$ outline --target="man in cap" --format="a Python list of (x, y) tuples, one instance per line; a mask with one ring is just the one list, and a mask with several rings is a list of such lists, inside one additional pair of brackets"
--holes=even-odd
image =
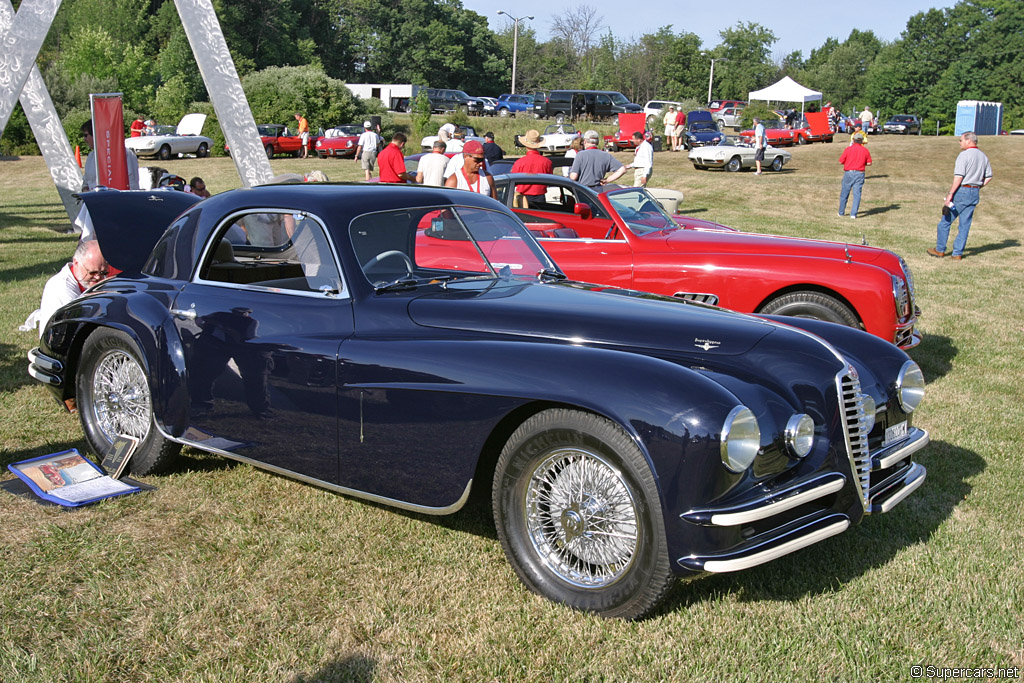
[[(511, 173), (548, 174), (553, 173), (553, 162), (541, 153), (540, 149), (543, 145), (543, 138), (537, 130), (530, 130), (524, 135), (519, 137), (519, 143), (527, 149), (526, 155), (516, 161), (511, 168)], [(516, 186), (516, 193), (525, 197), (528, 207), (534, 209), (541, 208), (545, 203), (546, 186), (542, 184), (524, 184)]]
[(483, 146), (479, 141), (470, 140), (463, 146), (463, 167), (445, 180), (445, 187), (461, 189), (485, 195), (497, 199), (492, 177), (484, 168), (485, 160)]
[(866, 166), (872, 163), (871, 155), (864, 144), (865, 139), (863, 132), (856, 132), (853, 137), (853, 142), (841, 154), (839, 162), (843, 164), (844, 172), (841, 188), (838, 216), (843, 217), (851, 188), (853, 193), (850, 215), (851, 219), (856, 219), (859, 207), (865, 175)]
[(368, 120), (363, 123), (364, 132), (360, 136), (357, 143), (355, 154), (353, 158), (361, 162), (361, 166), (364, 171), (364, 180), (370, 180), (372, 176), (382, 140), (380, 136), (373, 130), (373, 124)]
[(489, 131), (484, 134), (484, 141), (483, 145), (485, 157), (488, 164), (504, 158), (504, 152), (502, 148), (495, 143), (493, 132)]
[(678, 116), (675, 105), (670, 104), (668, 110), (664, 117), (664, 135), (670, 152), (673, 152), (678, 144), (677, 139)]
[[(614, 182), (626, 172), (626, 167), (609, 152), (599, 149), (600, 137), (595, 130), (587, 130), (584, 135), (584, 149), (577, 154), (570, 169), (569, 178), (583, 185), (595, 189), (607, 183)], [(605, 178), (608, 173), (612, 175)]]

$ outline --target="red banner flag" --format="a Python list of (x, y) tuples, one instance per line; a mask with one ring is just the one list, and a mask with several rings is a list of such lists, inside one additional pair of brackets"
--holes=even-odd
[(96, 159), (97, 185), (114, 189), (125, 190), (129, 189), (128, 173), (124, 139), (123, 109), (120, 92), (113, 94), (90, 94), (92, 112), (94, 148), (93, 155)]

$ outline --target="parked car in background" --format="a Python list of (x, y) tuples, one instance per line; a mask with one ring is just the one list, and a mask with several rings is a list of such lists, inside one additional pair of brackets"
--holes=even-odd
[(184, 116), (176, 126), (158, 126), (153, 134), (126, 138), (125, 145), (140, 157), (154, 157), (164, 161), (179, 155), (193, 154), (200, 158), (209, 157), (209, 151), (213, 143), (212, 139), (201, 134), (207, 115), (200, 113), (192, 113)]
[(616, 91), (572, 90), (552, 90), (546, 94), (545, 99), (534, 99), (534, 115), (538, 118), (554, 118), (556, 122), (561, 123), (568, 119), (588, 118), (594, 120), (603, 120), (611, 118), (620, 113), (638, 113), (644, 109), (639, 105), (631, 102), (623, 95)]
[(727, 107), (713, 113), (719, 128), (724, 131), (725, 127), (739, 128), (742, 124), (744, 107)]
[(684, 148), (689, 149), (706, 145), (717, 145), (725, 134), (719, 130), (719, 128), (711, 113), (703, 110), (697, 110), (686, 113), (686, 120), (681, 137)]
[[(257, 130), (261, 139), (261, 143), (268, 158), (272, 158), (276, 155), (283, 155), (298, 156), (302, 148), (301, 137), (297, 134), (292, 132), (287, 126), (279, 124), (257, 124)], [(316, 150), (316, 143), (319, 139), (318, 135), (310, 134), (310, 148)], [(230, 156), (230, 146), (225, 143), (225, 150)]]
[(709, 101), (707, 109), (713, 113), (717, 112), (725, 108), (732, 107), (744, 107), (747, 105), (747, 101), (737, 100), (714, 100), (710, 102)]
[(824, 142), (829, 143), (833, 142), (834, 134), (828, 123), (827, 114), (823, 112), (807, 112), (803, 118), (799, 118), (796, 122), (793, 129), (796, 133), (796, 140), (797, 144), (806, 144), (814, 142)]
[[(581, 132), (568, 123), (561, 124), (551, 124), (546, 126), (542, 134), (542, 138), (540, 150), (542, 153), (555, 154), (560, 154), (568, 150), (572, 143), (573, 139), (581, 137)], [(521, 148), (522, 146), (519, 139), (519, 135), (516, 135), (514, 141), (515, 146)]]
[[(742, 312), (809, 317), (859, 328), (907, 349), (921, 342), (915, 328), (919, 313), (911, 272), (904, 260), (892, 252), (877, 247), (740, 232), (710, 222), (679, 215), (669, 215), (645, 189), (608, 186), (598, 193), (568, 179), (554, 175), (513, 174), (494, 178), (497, 196), (533, 230), (547, 231), (540, 241), (565, 272), (573, 279), (711, 303)], [(516, 206), (515, 185), (528, 183), (546, 185), (544, 204), (532, 207)]]
[(678, 102), (670, 101), (650, 100), (644, 106), (643, 111), (646, 116), (646, 120), (647, 126), (653, 130), (657, 129), (659, 125), (662, 125), (664, 116), (670, 105), (675, 105), (678, 111), (682, 111), (682, 104)]
[[(694, 147), (689, 152), (689, 157), (695, 169), (704, 170), (715, 168), (722, 168), (731, 172), (737, 172), (745, 168), (752, 168), (756, 167), (755, 155), (756, 151), (752, 143), (734, 136), (724, 136), (719, 144), (712, 146)], [(776, 171), (782, 170), (783, 166), (791, 160), (791, 155), (788, 151), (768, 145), (765, 150), (763, 167)]]
[[(102, 456), (122, 434), (139, 439), (127, 468), (137, 476), (172, 466), (184, 445), (349, 496), (432, 516), (456, 513), (477, 493), (490, 499), (497, 539), (523, 585), (547, 599), (607, 617), (638, 619), (657, 607), (680, 577), (747, 569), (813, 545), (875, 515), (887, 513), (925, 482), (926, 469), (911, 459), (930, 439), (913, 421), (924, 394), (924, 374), (902, 350), (860, 331), (807, 319), (748, 316), (685, 301), (568, 280), (511, 211), (478, 194), (453, 189), (308, 183), (226, 191), (194, 205), (181, 215), (136, 193), (86, 193), (111, 196), (121, 231), (132, 235), (134, 259), (111, 265), (125, 270), (56, 311), (30, 355), (29, 371), (66, 411), (74, 398), (87, 446)], [(673, 237), (642, 225), (646, 193), (631, 188), (614, 201), (632, 210), (630, 228), (663, 247)], [(86, 201), (93, 219), (105, 213), (101, 196)], [(161, 234), (156, 212), (174, 223)], [(374, 573), (373, 567), (354, 565), (348, 571)], [(96, 226), (101, 245), (105, 240), (102, 216)], [(268, 478), (268, 496), (280, 484)]]
[[(483, 137), (477, 134), (474, 127), (470, 126), (457, 126), (457, 129), (462, 133), (464, 137), (463, 141), (466, 142), (472, 140), (476, 140), (482, 144), (484, 141)], [(434, 135), (432, 136), (426, 136), (421, 139), (421, 148), (425, 151), (430, 151), (434, 143), (440, 136)]]
[(445, 113), (460, 110), (468, 114), (476, 114), (483, 112), (483, 104), (477, 99), (471, 97), (461, 90), (440, 88), (425, 88), (430, 102), (432, 113)]
[(496, 106), (498, 116), (505, 117), (527, 112), (532, 114), (534, 101), (532, 95), (514, 94), (503, 94), (499, 96)]
[[(765, 130), (765, 136), (768, 144), (776, 147), (783, 146), (790, 146), (796, 144), (799, 136), (796, 130), (787, 128), (785, 122), (781, 120), (762, 120)], [(750, 143), (754, 143), (754, 129), (749, 129), (742, 131), (739, 135), (743, 140)]]
[(650, 141), (653, 137), (652, 132), (646, 128), (646, 115), (642, 113), (618, 114), (619, 127), (615, 135), (607, 135), (603, 137), (605, 149), (612, 152), (636, 149), (637, 144), (633, 138), (633, 132), (639, 132), (643, 134), (646, 140)]
[(347, 124), (334, 127), (326, 130), (323, 136), (317, 139), (314, 148), (319, 158), (336, 157), (354, 157), (358, 145), (358, 141), (364, 130), (361, 125), (353, 124)]
[(883, 124), (883, 129), (884, 133), (904, 134), (919, 134), (921, 130), (921, 122), (918, 116), (914, 115), (895, 115)]
[(481, 111), (481, 115), (488, 116), (497, 116), (497, 99), (492, 97), (483, 97), (479, 96), (475, 98), (480, 101), (482, 106)]

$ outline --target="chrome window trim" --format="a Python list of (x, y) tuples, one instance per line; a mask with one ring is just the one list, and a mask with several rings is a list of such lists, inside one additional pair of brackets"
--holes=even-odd
[[(325, 300), (349, 300), (351, 296), (336, 248), (323, 220), (315, 215), (303, 210), (286, 210), (279, 207), (252, 207), (233, 212), (223, 219), (211, 234), (220, 237), (207, 239), (190, 282), (197, 284), (247, 291), (269, 292)], [(338, 276), (341, 289), (335, 294), (320, 292), (283, 289), (252, 284), (244, 284), (207, 280), (200, 277), (201, 265), (205, 263), (214, 244), (230, 229), (229, 224), (234, 224), (239, 217), (258, 213), (268, 213), (298, 215), (313, 221), (318, 225), (326, 242)]]

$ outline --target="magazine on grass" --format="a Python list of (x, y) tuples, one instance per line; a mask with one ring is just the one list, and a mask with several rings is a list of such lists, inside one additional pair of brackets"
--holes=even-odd
[(25, 482), (39, 497), (62, 506), (73, 507), (90, 503), (110, 497), (139, 492), (141, 488), (123, 482), (106, 475), (100, 467), (80, 454), (76, 448), (62, 452), (51, 454), (8, 465), (8, 469)]

